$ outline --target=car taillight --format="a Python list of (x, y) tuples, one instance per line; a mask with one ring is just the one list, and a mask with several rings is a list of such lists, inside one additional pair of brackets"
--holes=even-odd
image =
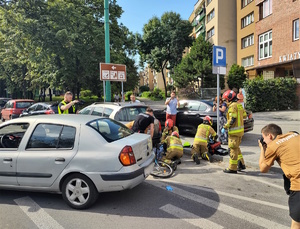
[(56, 113), (52, 110), (48, 110), (44, 113), (47, 114), (54, 114)]
[(162, 130), (161, 123), (159, 121), (159, 130), (161, 133)]
[(119, 155), (119, 159), (121, 163), (125, 166), (127, 166), (132, 165), (136, 163), (136, 160), (131, 146), (125, 146), (121, 151)]
[(248, 119), (252, 119), (252, 113), (248, 115)]

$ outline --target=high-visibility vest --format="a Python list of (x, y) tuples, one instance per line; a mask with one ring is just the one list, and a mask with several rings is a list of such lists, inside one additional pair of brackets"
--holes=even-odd
[[(59, 106), (58, 107), (58, 114), (69, 114), (69, 109), (67, 109), (62, 112)], [(68, 104), (63, 100), (63, 101), (60, 102), (65, 106)], [(75, 113), (75, 109), (76, 110), (74, 105), (72, 105), (73, 111), (73, 113)]]
[(226, 118), (230, 118), (231, 117), (236, 119), (235, 123), (229, 127), (228, 134), (230, 135), (243, 136), (244, 134), (244, 123), (243, 118), (245, 115), (245, 110), (244, 110), (242, 105), (238, 103), (234, 102), (229, 106), (228, 114), (227, 115), (228, 117)]
[(172, 151), (183, 152), (183, 148), (181, 140), (179, 138), (172, 136), (168, 137), (170, 138), (170, 143), (167, 149), (168, 152)]

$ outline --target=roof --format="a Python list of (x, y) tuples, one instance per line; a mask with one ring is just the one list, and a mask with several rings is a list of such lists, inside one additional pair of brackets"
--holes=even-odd
[(30, 99), (10, 99), (9, 101), (23, 102), (34, 102), (34, 100)]

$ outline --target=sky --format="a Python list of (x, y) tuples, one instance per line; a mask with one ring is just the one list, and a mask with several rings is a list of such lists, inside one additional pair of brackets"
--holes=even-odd
[(117, 4), (122, 7), (123, 11), (124, 11), (119, 22), (124, 24), (130, 31), (134, 33), (138, 32), (138, 33), (142, 34), (143, 25), (147, 24), (150, 19), (156, 15), (159, 19), (166, 12), (172, 11), (177, 13), (181, 15), (181, 19), (188, 20), (188, 19), (193, 11), (194, 6), (197, 2), (197, 0), (117, 0)]

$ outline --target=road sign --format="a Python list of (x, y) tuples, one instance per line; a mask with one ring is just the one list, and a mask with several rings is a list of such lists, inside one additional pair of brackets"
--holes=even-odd
[(126, 81), (126, 65), (106, 63), (100, 63), (100, 80), (105, 81)]
[(226, 73), (226, 49), (225, 47), (217, 46), (213, 46), (213, 74), (221, 74), (225, 75)]

